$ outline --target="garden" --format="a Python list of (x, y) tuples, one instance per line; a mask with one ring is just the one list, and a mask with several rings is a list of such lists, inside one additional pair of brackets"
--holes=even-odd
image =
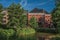
[[(53, 14), (51, 14), (54, 27), (54, 29), (48, 28), (39, 28), (38, 26), (37, 19), (34, 17), (33, 17), (29, 20), (29, 24), (28, 22), (27, 19), (28, 21), (27, 17), (26, 13), (27, 15), (27, 11), (23, 9), (19, 3), (17, 4), (13, 3), (9, 6), (6, 8), (5, 9), (1, 3), (0, 6), (0, 40), (37, 40), (41, 37), (37, 37), (42, 35), (40, 34), (41, 35), (37, 35), (37, 33), (42, 33), (43, 36), (43, 33), (47, 33), (50, 34), (50, 33), (55, 35), (58, 34), (60, 35), (60, 2), (59, 4), (60, 1), (57, 2), (59, 3), (56, 3), (56, 8), (52, 11), (54, 12), (50, 12)], [(8, 19), (8, 23), (7, 24), (3, 24), (3, 20), (2, 21), (4, 14), (3, 16), (2, 11), (3, 13), (7, 12), (8, 13), (7, 17), (8, 17), (7, 21)], [(60, 37), (56, 38), (58, 37), (50, 39), (53, 40), (59, 40), (60, 38)], [(5, 23), (6, 21), (7, 20), (4, 21)], [(3, 12), (4, 11), (6, 12)]]

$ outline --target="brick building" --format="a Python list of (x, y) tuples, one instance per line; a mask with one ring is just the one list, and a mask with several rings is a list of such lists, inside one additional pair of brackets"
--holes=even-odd
[[(27, 19), (29, 20), (26, 21), (30, 22), (28, 21), (33, 17), (35, 17), (37, 20), (39, 26), (42, 24), (43, 27), (50, 27), (50, 26), (52, 22), (51, 18), (51, 14), (50, 14), (44, 10), (42, 9), (38, 9), (36, 8), (34, 9), (30, 12), (26, 14), (26, 13), (25, 11), (25, 15), (27, 15)], [(2, 21), (3, 24), (7, 24), (8, 23), (8, 19), (9, 15), (8, 17), (8, 11), (2, 11), (3, 16), (4, 14)]]
[(43, 24), (43, 27), (50, 27), (51, 21), (52, 23), (51, 18), (51, 14), (50, 14), (44, 10), (42, 9), (38, 9), (36, 8), (34, 9), (30, 12), (28, 14), (28, 22), (32, 17), (32, 16), (36, 18), (38, 23), (40, 24), (38, 25)]

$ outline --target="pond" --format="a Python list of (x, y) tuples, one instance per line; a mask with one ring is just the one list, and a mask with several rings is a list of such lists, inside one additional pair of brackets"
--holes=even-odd
[(48, 37), (52, 35), (53, 34), (43, 33), (34, 33), (36, 34), (32, 34), (23, 36), (22, 35), (17, 39), (20, 40), (50, 40), (52, 39)]

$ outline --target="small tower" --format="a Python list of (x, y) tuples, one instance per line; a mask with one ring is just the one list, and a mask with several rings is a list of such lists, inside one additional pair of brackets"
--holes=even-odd
[(2, 20), (2, 24), (7, 24), (8, 22), (8, 12), (9, 11), (5, 10), (3, 11), (2, 12), (3, 17)]

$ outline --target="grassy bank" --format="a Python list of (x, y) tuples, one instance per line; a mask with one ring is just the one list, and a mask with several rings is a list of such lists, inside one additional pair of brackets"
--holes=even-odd
[(0, 40), (9, 40), (14, 34), (16, 32), (12, 29), (0, 29)]
[[(28, 37), (26, 37), (27, 36), (32, 34), (34, 35), (35, 31), (35, 30), (29, 27), (25, 28), (27, 27), (23, 28), (20, 29), (19, 27), (16, 31), (13, 29), (6, 29), (0, 28), (0, 40), (19, 40), (17, 39), (21, 40), (20, 39), (25, 39), (25, 37), (27, 38), (29, 39), (30, 36)], [(31, 35), (32, 39), (34, 38), (32, 37)], [(21, 38), (21, 37), (22, 37), (23, 38)]]
[(35, 32), (36, 31), (32, 28), (30, 27), (27, 27), (19, 29), (17, 31), (18, 36), (19, 35), (25, 35), (34, 34)]

